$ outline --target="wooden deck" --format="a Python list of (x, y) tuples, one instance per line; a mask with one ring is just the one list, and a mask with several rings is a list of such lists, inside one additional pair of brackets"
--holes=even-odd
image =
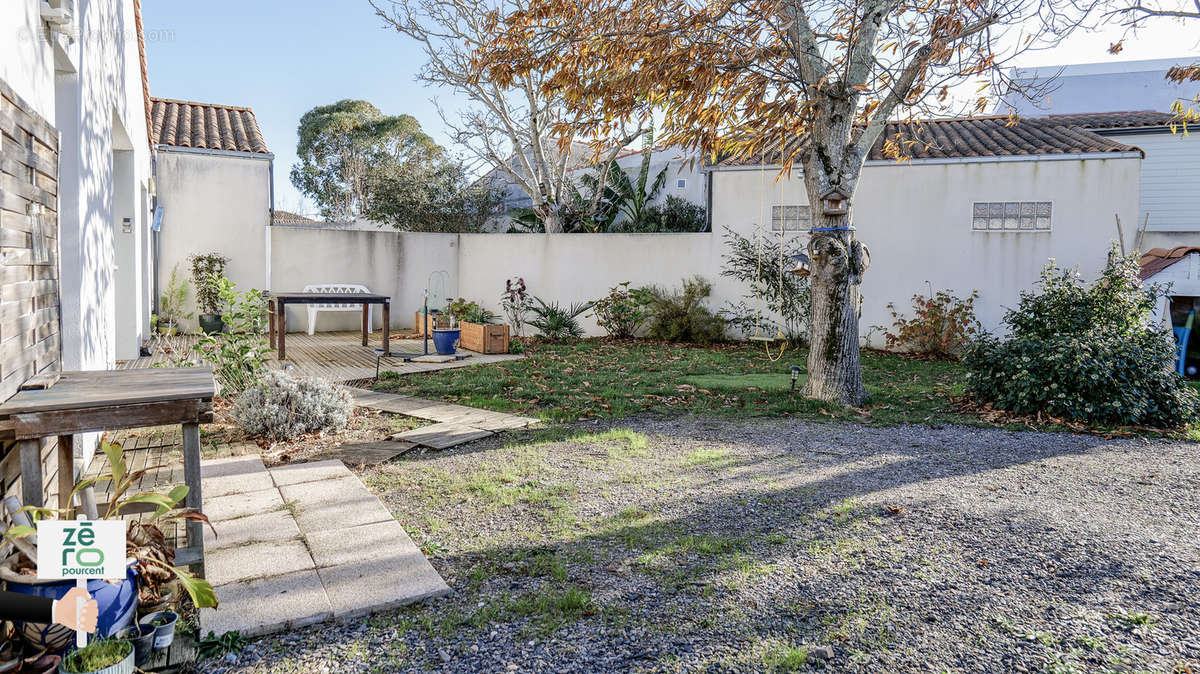
[[(381, 334), (377, 331), (371, 334), (368, 347), (362, 346), (360, 332), (319, 332), (311, 336), (303, 332), (289, 333), (287, 339), (288, 360), (286, 364), (293, 373), (302, 376), (317, 376), (336, 383), (361, 382), (376, 377), (377, 354), (375, 350), (381, 342)], [(505, 354), (488, 355), (465, 352), (472, 354), (463, 360), (447, 363), (407, 363), (399, 358), (385, 358), (379, 364), (379, 371), (392, 371), (402, 374), (425, 372), (516, 359), (522, 356)], [(173, 354), (168, 352), (185, 353), (197, 342), (195, 335), (181, 335), (171, 338), (156, 338), (152, 356), (117, 363), (119, 369), (137, 369), (151, 367), (158, 363), (169, 364)], [(420, 339), (399, 339), (392, 337), (391, 348), (394, 353), (420, 353), (424, 349)], [(278, 369), (286, 366), (273, 357), (268, 365)], [(429, 347), (432, 353), (433, 346), (431, 341)]]

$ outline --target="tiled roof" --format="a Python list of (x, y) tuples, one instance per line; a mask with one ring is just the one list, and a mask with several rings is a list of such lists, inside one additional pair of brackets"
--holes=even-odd
[[(1138, 148), (1118, 142), (1068, 121), (1051, 118), (1026, 118), (1011, 126), (1006, 116), (932, 120), (914, 122), (889, 122), (886, 129), (869, 154), (869, 160), (890, 160), (883, 151), (886, 140), (898, 140), (904, 154), (914, 160), (931, 159), (1123, 152), (1137, 152)], [(719, 161), (718, 165), (759, 164), (760, 160)], [(768, 156), (764, 162), (770, 164), (778, 161), (778, 156)]]
[(152, 112), (152, 136), (155, 144), (190, 148), (261, 153), (269, 153), (253, 112), (250, 108), (154, 98)]
[(319, 224), (319, 221), (307, 217), (293, 212), (276, 209), (273, 212), (272, 224), (281, 225)]
[(1096, 129), (1138, 128), (1145, 127), (1158, 127), (1167, 125), (1173, 117), (1170, 113), (1151, 111), (1129, 111), (1124, 112), (1090, 113), (1050, 115), (1046, 117), (1036, 118), (1048, 120), (1054, 123), (1066, 124), (1083, 128)]

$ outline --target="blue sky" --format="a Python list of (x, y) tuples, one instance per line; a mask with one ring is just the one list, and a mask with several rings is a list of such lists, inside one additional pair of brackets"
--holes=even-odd
[(365, 0), (298, 0), (286, 3), (257, 0), (186, 2), (178, 0), (143, 0), (143, 15), (147, 38), (148, 66), (151, 92), (153, 96), (253, 107), (269, 149), (276, 155), (276, 208), (291, 210), (301, 209), (301, 198), (287, 177), (295, 158), (296, 128), (300, 117), (311, 108), (346, 98), (366, 99), (390, 114), (410, 113), (442, 145), (449, 143), (431, 98), (453, 99), (453, 95), (428, 89), (414, 79), (425, 58), (412, 42), (383, 25)]
[[(414, 42), (383, 26), (366, 0), (206, 0), (200, 3), (177, 0), (143, 0), (151, 94), (155, 96), (252, 107), (271, 151), (276, 155), (276, 208), (311, 213), (316, 209), (293, 188), (287, 175), (295, 161), (296, 129), (300, 117), (311, 108), (346, 98), (367, 99), (388, 114), (412, 114), (440, 144), (450, 143), (432, 100), (436, 96), (449, 109), (456, 100), (453, 92), (431, 90), (414, 80), (425, 58)], [(1175, 57), (1197, 53), (1197, 36), (1186, 26), (1165, 22), (1143, 31), (1138, 39), (1130, 40), (1119, 58), (1106, 55), (1105, 48), (1118, 37), (1115, 30), (1077, 32), (1068, 43), (1056, 49), (1027, 55), (1019, 64), (1024, 66)]]

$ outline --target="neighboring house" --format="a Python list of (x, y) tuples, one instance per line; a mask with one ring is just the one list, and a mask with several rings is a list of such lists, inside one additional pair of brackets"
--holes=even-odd
[(1015, 92), (999, 101), (995, 109), (995, 114), (1006, 114), (1011, 110), (1024, 117), (1060, 114), (1105, 113), (1116, 110), (1152, 110), (1167, 113), (1176, 100), (1189, 100), (1197, 94), (1196, 83), (1178, 84), (1167, 81), (1165, 77), (1168, 68), (1194, 63), (1195, 56), (1169, 59), (1015, 68), (1008, 74), (1024, 92), (1039, 94), (1031, 97)]
[[(152, 158), (147, 130), (149, 110), (140, 7), (136, 0), (7, 0), (0, 4), (0, 181), (0, 255), (5, 259), (0, 271), (0, 399), (9, 398), (28, 377), (43, 371), (111, 368), (118, 359), (134, 357), (150, 330), (149, 239)], [(2, 488), (9, 488), (17, 454), (4, 446)], [(47, 485), (55, 485), (58, 464), (51, 459), (43, 472)], [(90, 460), (93, 444), (79, 441), (82, 462)]]
[(272, 211), (272, 225), (295, 226), (320, 226), (325, 223), (293, 212), (276, 209)]
[[(273, 155), (269, 152), (251, 108), (153, 98), (151, 132), (157, 152), (156, 171), (160, 227), (156, 234), (158, 291), (165, 289), (173, 270), (191, 283), (189, 255), (216, 252), (228, 257), (226, 276), (242, 290), (270, 288), (269, 230), (273, 203)], [(183, 324), (188, 328), (195, 328), (194, 320)]]
[[(978, 289), (977, 315), (987, 329), (997, 329), (1006, 309), (1015, 305), (1020, 291), (1031, 288), (1049, 257), (1065, 267), (1077, 265), (1085, 276), (1093, 276), (1104, 264), (1109, 246), (1116, 238), (1115, 216), (1130, 224), (1138, 217), (1143, 153), (1121, 136), (1109, 137), (1066, 119), (1027, 119), (1012, 127), (1004, 117), (926, 121), (920, 125), (891, 123), (884, 137), (900, 134), (918, 142), (911, 147), (912, 159), (901, 164), (884, 157), (879, 146), (872, 150), (862, 175), (853, 212), (857, 234), (874, 254), (863, 282), (862, 329), (872, 345), (881, 345), (883, 332), (872, 327), (890, 328), (894, 322), (888, 304), (894, 304), (900, 313), (911, 315), (911, 296), (947, 288), (962, 297)], [(711, 167), (712, 227), (717, 235), (726, 227), (749, 235), (760, 229), (770, 237), (780, 232), (806, 240), (812, 216), (799, 170), (776, 182), (778, 166), (753, 166), (727, 162)]]

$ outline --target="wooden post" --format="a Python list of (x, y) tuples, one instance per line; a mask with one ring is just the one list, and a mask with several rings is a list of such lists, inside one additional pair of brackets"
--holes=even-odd
[(275, 310), (276, 300), (270, 299), (268, 302), (269, 339), (269, 344), (272, 349), (276, 348), (276, 325)]
[(23, 505), (41, 507), (43, 503), (43, 478), (40, 451), (41, 439), (29, 439), (19, 441), (20, 463)]
[[(184, 465), (184, 480), (189, 489), (188, 493), (185, 499), (185, 505), (198, 511), (202, 510), (201, 465), (199, 423), (182, 423)], [(199, 522), (188, 521), (186, 526), (187, 538), (187, 547), (194, 550), (203, 550), (203, 525)]]
[(64, 512), (60, 515), (60, 519), (68, 519), (70, 515), (69, 511), (72, 507), (71, 495), (75, 483), (74, 476), (73, 435), (61, 435), (57, 437), (58, 508)]
[(369, 303), (363, 301), (362, 306), (362, 346), (368, 346), (368, 337), (370, 328), (369, 323)]
[(385, 355), (390, 354), (390, 300), (386, 298), (382, 304), (382, 348)]
[(277, 337), (277, 346), (278, 358), (281, 362), (286, 359), (286, 346), (285, 342), (286, 336), (286, 304), (276, 298), (276, 311), (277, 317), (276, 321)]

